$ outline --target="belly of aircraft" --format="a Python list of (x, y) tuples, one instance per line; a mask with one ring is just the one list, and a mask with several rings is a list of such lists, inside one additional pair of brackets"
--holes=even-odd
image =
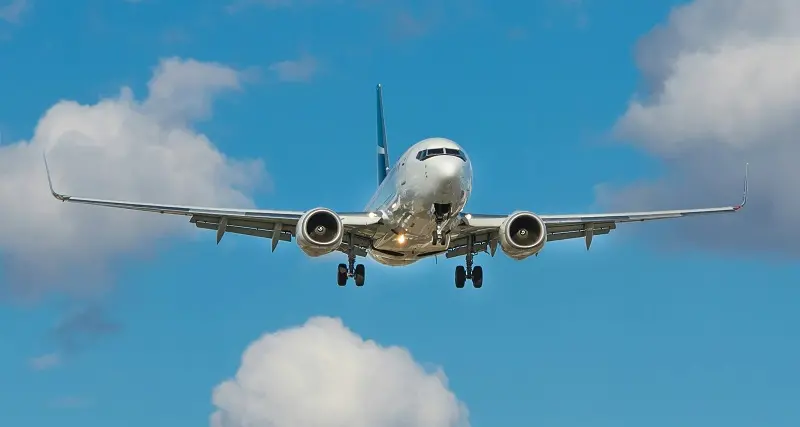
[[(383, 258), (387, 257), (401, 259), (417, 260), (424, 256), (435, 252), (437, 253), (446, 250), (450, 240), (447, 238), (444, 245), (432, 245), (433, 232), (436, 226), (425, 223), (416, 225), (406, 231), (404, 239), (398, 239), (398, 235), (396, 234), (388, 227), (377, 234), (378, 238), (374, 239), (373, 248), (373, 252), (377, 252)], [(428, 221), (433, 224), (432, 220)]]

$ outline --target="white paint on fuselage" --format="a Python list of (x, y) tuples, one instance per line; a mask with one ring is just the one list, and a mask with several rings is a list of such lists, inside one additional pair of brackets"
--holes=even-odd
[[(399, 158), (364, 210), (381, 215), (384, 223), (375, 235), (373, 247), (367, 252), (374, 260), (387, 265), (408, 265), (426, 256), (445, 251), (449, 242), (447, 237), (443, 245), (432, 245), (433, 237), (436, 230), (436, 221), (433, 208), (435, 203), (451, 204), (450, 214), (443, 224), (445, 233), (453, 226), (468, 200), (472, 189), (472, 168), (469, 158), (461, 147), (453, 141), (443, 138), (429, 138), (414, 144)], [(459, 149), (466, 156), (466, 160), (450, 155), (435, 156), (422, 161), (416, 158), (419, 151), (434, 148)], [(401, 232), (405, 238), (400, 238), (396, 231)]]

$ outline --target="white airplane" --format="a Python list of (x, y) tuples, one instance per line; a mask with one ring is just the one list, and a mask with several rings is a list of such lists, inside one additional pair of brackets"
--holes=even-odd
[(57, 193), (53, 187), (45, 156), (44, 160), (51, 194), (60, 201), (167, 214), (190, 216), (190, 222), (203, 229), (216, 230), (217, 245), (226, 232), (270, 238), (273, 252), (280, 241), (291, 241), (293, 236), (301, 250), (313, 258), (337, 251), (347, 254), (348, 264), (338, 264), (337, 283), (344, 287), (351, 276), (357, 286), (364, 286), (365, 266), (356, 263), (357, 257), (370, 257), (383, 265), (404, 266), (435, 255), (444, 254), (446, 258), (465, 256), (465, 265), (455, 268), (455, 286), (462, 289), (468, 279), (476, 289), (483, 286), (483, 267), (473, 265), (473, 256), (486, 251), (494, 257), (498, 244), (507, 256), (519, 260), (538, 254), (548, 242), (583, 237), (588, 251), (594, 235), (608, 234), (618, 223), (653, 220), (738, 211), (745, 205), (747, 198), (747, 166), (745, 172), (743, 199), (739, 205), (698, 209), (598, 214), (543, 215), (528, 211), (517, 211), (504, 215), (490, 215), (465, 212), (464, 208), (471, 194), (473, 175), (471, 161), (462, 147), (446, 138), (428, 138), (413, 144), (390, 168), (381, 85), (377, 85), (377, 163), (378, 189), (362, 212), (335, 212), (327, 208), (319, 207), (303, 211), (251, 210), (152, 204), (75, 197)]

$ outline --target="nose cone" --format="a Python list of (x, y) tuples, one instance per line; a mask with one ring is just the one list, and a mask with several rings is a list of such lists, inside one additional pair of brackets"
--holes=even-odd
[(429, 170), (435, 183), (433, 187), (435, 191), (437, 200), (441, 203), (453, 203), (460, 195), (464, 189), (466, 177), (466, 165), (464, 161), (457, 157), (449, 156), (440, 156), (428, 160), (431, 164), (433, 170)]
[(458, 181), (461, 177), (464, 166), (464, 161), (456, 157), (447, 156), (443, 156), (437, 159), (436, 163), (437, 173), (443, 181), (451, 181), (453, 180)]

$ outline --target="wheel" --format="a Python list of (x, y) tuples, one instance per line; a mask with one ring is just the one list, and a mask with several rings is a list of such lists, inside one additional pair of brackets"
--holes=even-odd
[(355, 268), (355, 269), (354, 279), (356, 286), (363, 286), (365, 281), (365, 266), (362, 264), (358, 264)]
[(473, 269), (472, 279), (473, 287), (476, 288), (481, 288), (483, 283), (483, 271), (481, 266), (475, 266)]
[(463, 288), (466, 282), (466, 271), (464, 266), (457, 266), (455, 270), (455, 284), (457, 288)]
[(347, 282), (348, 278), (347, 271), (347, 265), (342, 263), (343, 264), (339, 264), (337, 271), (337, 284), (340, 286), (345, 286)]

